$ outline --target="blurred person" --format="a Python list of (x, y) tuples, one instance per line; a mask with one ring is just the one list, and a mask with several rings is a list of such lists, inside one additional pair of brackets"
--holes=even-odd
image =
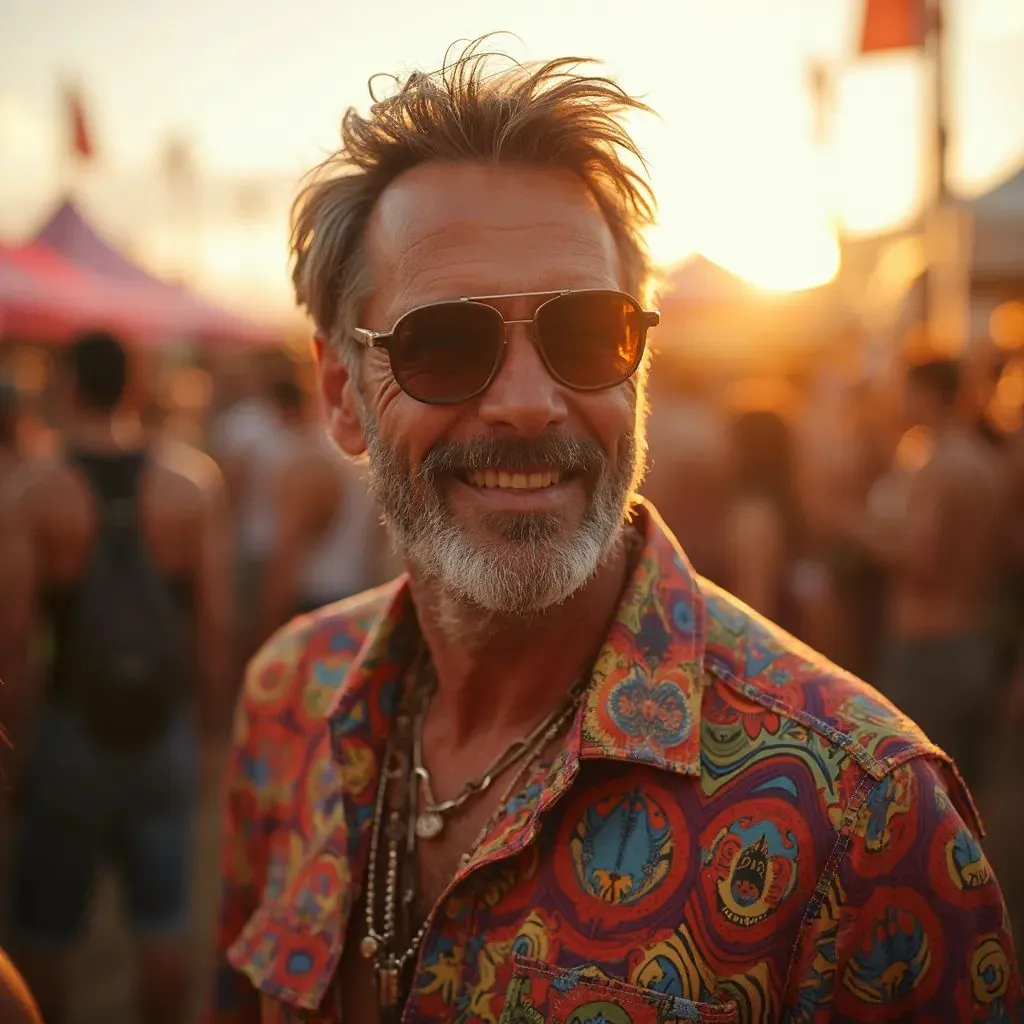
[(307, 613), (366, 589), (377, 581), (375, 572), (381, 545), (381, 531), (375, 507), (366, 490), (364, 475), (352, 464), (345, 461), (328, 438), (321, 422), (315, 421), (296, 436), (296, 444), (279, 464), (274, 489), (274, 540), (263, 583), (260, 639), (264, 641), (296, 614)]
[[(13, 859), (12, 925), (17, 963), (39, 1000), (47, 1024), (64, 1020), (66, 955), (84, 927), (99, 868), (109, 860), (119, 873), (137, 943), (140, 1015), (148, 1024), (181, 1021), (186, 995), (187, 874), (199, 759), (194, 704), (207, 731), (220, 727), (230, 658), (230, 538), (221, 475), (205, 455), (172, 461), (148, 446), (141, 424), (126, 404), (127, 357), (119, 341), (106, 333), (93, 333), (80, 338), (68, 350), (66, 454), (59, 462), (27, 469), (5, 492), (0, 533), (0, 675), (7, 683), (0, 692), (13, 745), (11, 767), (20, 827)], [(50, 632), (53, 654), (38, 687), (29, 649), (35, 635), (44, 628)], [(200, 693), (191, 691), (198, 666)]]
[(909, 455), (874, 487), (867, 515), (855, 507), (838, 510), (838, 517), (848, 535), (889, 572), (885, 640), (878, 688), (922, 727), (931, 740), (952, 756), (970, 784), (978, 781), (997, 682), (997, 652), (989, 618), (998, 562), (1004, 551), (1004, 484), (992, 449), (958, 414), (960, 376), (957, 362), (938, 359), (909, 367), (905, 390), (905, 418), (908, 431), (900, 445)]
[(735, 417), (730, 426), (731, 456), (734, 475), (734, 497), (724, 517), (723, 528), (727, 560), (723, 582), (736, 597), (795, 635), (802, 635), (800, 605), (804, 594), (814, 598), (814, 568), (801, 559), (804, 537), (803, 522), (796, 489), (793, 440), (789, 426), (779, 413), (771, 410), (748, 410)]
[(667, 526), (680, 542), (697, 572), (721, 584), (726, 570), (722, 523), (728, 507), (730, 480), (730, 456), (727, 418), (712, 398), (710, 385), (698, 368), (677, 368), (657, 357), (651, 374), (650, 413), (648, 427), (649, 465), (641, 492), (657, 507)]
[(211, 435), (211, 452), (224, 474), (234, 511), (237, 538), (236, 605), (238, 611), (241, 662), (247, 660), (254, 648), (259, 627), (259, 596), (262, 590), (267, 562), (274, 544), (274, 483), (279, 467), (294, 445), (295, 435), (303, 420), (303, 397), (292, 372), (274, 372), (258, 363), (251, 366), (245, 377), (247, 389), (241, 399), (226, 409), (215, 422)]
[(1021, 1017), (1024, 1001), (1000, 892), (978, 844), (979, 822), (947, 759), (883, 698), (696, 576), (652, 506), (633, 498), (644, 465), (645, 335), (659, 317), (642, 304), (649, 264), (641, 239), (654, 206), (623, 118), (645, 107), (575, 58), (511, 67), (476, 43), (438, 74), (409, 73), (364, 116), (350, 109), (342, 121), (342, 146), (301, 193), (293, 214), (294, 284), (316, 325), (320, 384), (334, 441), (351, 457), (366, 457), (370, 486), (407, 565), (403, 579), (286, 625), (253, 660), (236, 720), (236, 743), (228, 775), (218, 975), (210, 1017), (214, 1021), (619, 1021), (920, 1020)]
[(823, 372), (812, 387), (798, 433), (797, 469), (798, 491), (805, 524), (807, 552), (822, 568), (817, 600), (802, 602), (804, 640), (855, 674), (871, 681), (876, 679), (884, 621), (886, 571), (842, 530), (836, 530), (835, 508), (864, 508), (874, 485), (891, 464), (892, 451), (883, 451), (878, 420), (882, 400), (868, 381), (845, 382)]

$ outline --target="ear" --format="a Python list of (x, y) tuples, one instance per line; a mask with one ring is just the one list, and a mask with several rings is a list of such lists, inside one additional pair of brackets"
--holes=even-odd
[(344, 453), (354, 458), (365, 454), (366, 448), (356, 383), (352, 378), (337, 347), (318, 332), (314, 336), (314, 348), (318, 372), (318, 381), (328, 424), (328, 433)]

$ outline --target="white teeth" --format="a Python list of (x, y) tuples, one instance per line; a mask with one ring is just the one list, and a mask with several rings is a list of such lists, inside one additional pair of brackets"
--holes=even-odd
[(534, 489), (541, 489), (556, 484), (560, 482), (560, 474), (558, 470), (527, 473), (519, 472), (510, 473), (503, 470), (486, 469), (469, 471), (466, 475), (467, 480), (474, 486), (483, 488)]

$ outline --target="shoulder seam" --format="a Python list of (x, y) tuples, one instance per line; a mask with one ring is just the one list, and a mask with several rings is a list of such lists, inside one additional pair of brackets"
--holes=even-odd
[(881, 761), (876, 758), (848, 734), (841, 732), (815, 716), (792, 706), (759, 688), (741, 680), (715, 658), (705, 658), (706, 670), (717, 677), (732, 690), (746, 699), (751, 700), (774, 712), (779, 713), (796, 721), (826, 738), (845, 752), (870, 776), (877, 781), (901, 765), (917, 757), (928, 756), (944, 756), (937, 748), (930, 750), (910, 745)]

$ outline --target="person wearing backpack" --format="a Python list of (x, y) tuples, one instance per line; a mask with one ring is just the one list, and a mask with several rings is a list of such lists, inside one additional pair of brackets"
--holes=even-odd
[[(78, 339), (68, 351), (66, 453), (58, 464), (26, 470), (0, 501), (0, 634), (0, 714), (14, 747), (9, 766), (22, 825), (14, 853), (12, 913), (14, 957), (49, 1024), (59, 1024), (64, 1011), (64, 955), (82, 931), (100, 865), (111, 862), (123, 887), (123, 902), (137, 939), (139, 1012), (146, 1024), (181, 1022), (187, 997), (185, 938), (191, 827), (199, 781), (200, 728), (214, 731), (224, 725), (232, 658), (230, 529), (220, 473), (212, 461), (197, 452), (148, 448), (142, 428), (127, 402), (128, 360), (123, 346), (110, 334), (93, 332)], [(33, 671), (33, 642), (45, 630), (50, 651), (43, 672)]]

